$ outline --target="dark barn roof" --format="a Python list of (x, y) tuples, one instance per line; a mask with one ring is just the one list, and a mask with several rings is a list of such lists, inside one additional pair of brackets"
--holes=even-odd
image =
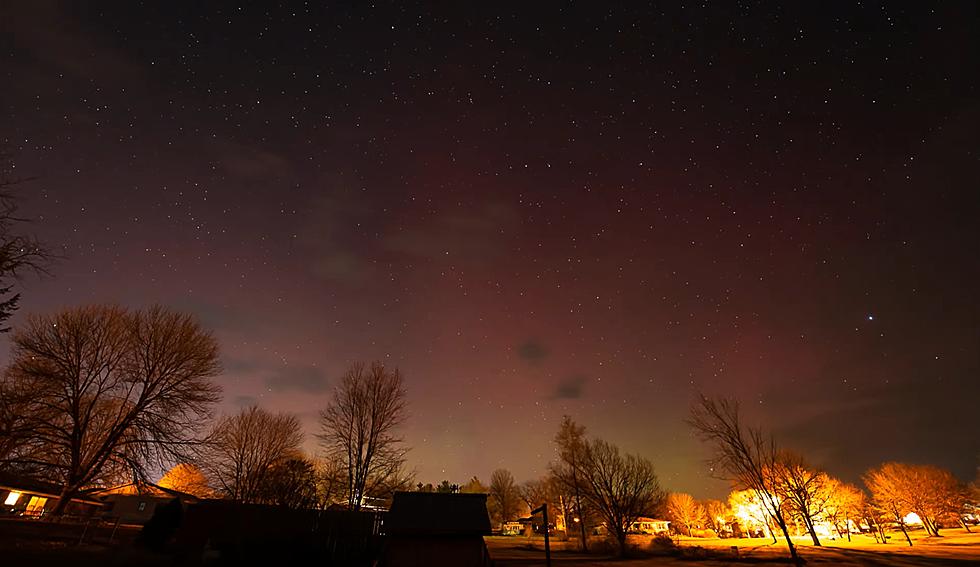
[(425, 536), (440, 535), (444, 536), (487, 535), (491, 533), (489, 516), (486, 505), (487, 494), (467, 494), (408, 492), (396, 492), (391, 508), (385, 520), (385, 531), (390, 536)]

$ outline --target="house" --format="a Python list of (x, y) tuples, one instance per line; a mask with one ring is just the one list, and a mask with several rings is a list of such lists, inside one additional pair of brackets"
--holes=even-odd
[(200, 499), (195, 496), (148, 482), (136, 481), (114, 487), (91, 492), (90, 495), (100, 500), (104, 504), (103, 511), (104, 516), (119, 520), (120, 524), (136, 524), (143, 525), (152, 517), (158, 505), (165, 504), (177, 499), (185, 506), (197, 503)]
[(641, 516), (632, 523), (629, 531), (633, 533), (637, 533), (655, 535), (668, 534), (670, 521)]
[(508, 536), (514, 536), (521, 535), (525, 530), (525, 526), (530, 525), (530, 518), (506, 522), (502, 525), (501, 531), (501, 535)]
[[(39, 518), (51, 513), (59, 500), (62, 490), (62, 485), (33, 478), (28, 476), (5, 473), (0, 474), (0, 514)], [(101, 502), (86, 495), (80, 494), (70, 500), (65, 510), (65, 515), (71, 516), (92, 517), (103, 507)]]
[(469, 494), (410, 492), (396, 492), (385, 523), (387, 541), (380, 560), (379, 566), (484, 567), (492, 565), (483, 537), (491, 533), (489, 517), (486, 506), (487, 494)]

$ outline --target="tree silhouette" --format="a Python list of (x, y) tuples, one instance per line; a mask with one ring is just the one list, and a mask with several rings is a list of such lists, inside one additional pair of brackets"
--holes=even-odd
[(793, 561), (798, 565), (802, 564), (789, 532), (782, 504), (774, 489), (772, 473), (775, 469), (778, 453), (774, 440), (756, 428), (747, 428), (742, 425), (737, 401), (724, 399), (710, 399), (701, 395), (699, 400), (692, 409), (688, 422), (702, 439), (712, 445), (715, 454), (709, 462), (712, 471), (722, 477), (735, 482), (740, 488), (754, 490), (769, 517), (774, 519), (783, 533)]
[(682, 493), (670, 493), (666, 499), (666, 509), (669, 519), (685, 528), (688, 536), (693, 536), (693, 528), (698, 527), (704, 521), (705, 515), (704, 507), (699, 504), (690, 494)]
[(507, 469), (497, 469), (491, 474), (489, 492), (490, 513), (495, 522), (501, 525), (513, 519), (516, 515), (520, 500), (520, 494), (512, 475)]
[(585, 427), (575, 423), (569, 416), (565, 415), (559, 430), (554, 439), (559, 451), (559, 460), (549, 464), (549, 470), (562, 491), (572, 496), (576, 515), (579, 519), (580, 536), (582, 549), (587, 550), (586, 522), (587, 512), (584, 507), (585, 501), (583, 494), (584, 488), (580, 473), (585, 445)]
[(403, 467), (407, 450), (396, 431), (406, 418), (405, 393), (400, 372), (396, 369), (390, 370), (377, 361), (368, 368), (359, 363), (352, 365), (342, 378), (341, 383), (335, 390), (331, 402), (320, 414), (321, 432), (318, 436), (323, 448), (330, 458), (342, 464), (347, 474), (347, 503), (350, 510), (359, 510), (366, 496), (386, 496), (395, 488), (404, 484)]
[(283, 413), (273, 414), (256, 406), (242, 409), (238, 414), (223, 417), (215, 424), (198, 460), (202, 468), (226, 497), (240, 502), (255, 503), (263, 502), (269, 497), (267, 483), (278, 465), (298, 454), (303, 437), (300, 421), (293, 415)]
[(626, 536), (632, 524), (643, 514), (649, 514), (661, 506), (666, 495), (660, 485), (652, 464), (647, 459), (631, 454), (622, 455), (617, 447), (602, 440), (590, 440), (585, 443), (579, 474), (585, 488), (583, 495), (603, 519), (618, 545), (620, 555), (626, 555)]
[(103, 474), (121, 467), (146, 480), (148, 465), (187, 460), (198, 441), (196, 434), (205, 425), (221, 390), (210, 380), (220, 372), (217, 343), (192, 317), (159, 307), (136, 311), (105, 305), (68, 309), (53, 315), (33, 315), (13, 335), (13, 361), (4, 376), (4, 391), (29, 392), (24, 414), (30, 433), (24, 451), (16, 451), (10, 460), (47, 471), (65, 485), (53, 514), (61, 514), (72, 497)]
[(0, 149), (0, 333), (7, 333), (10, 329), (5, 323), (18, 308), (21, 295), (14, 292), (14, 282), (25, 272), (46, 273), (53, 256), (49, 250), (34, 238), (20, 230), (27, 220), (18, 215), (18, 202), (13, 188), (23, 180), (15, 178), (13, 163), (8, 153)]

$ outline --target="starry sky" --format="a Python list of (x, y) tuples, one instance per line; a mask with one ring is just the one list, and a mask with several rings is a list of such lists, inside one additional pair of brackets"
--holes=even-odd
[(980, 35), (977, 3), (797, 3), (716, 2), (617, 7), (594, 3), (488, 3), (485, 7), (346, 4), (98, 3), (7, 2), (0, 7), (0, 137), (22, 177), (22, 213), (35, 219), (29, 230), (65, 255), (48, 277), (22, 280), (23, 314), (94, 302), (142, 306), (157, 302), (195, 313), (222, 343), (224, 413), (252, 404), (299, 414), (310, 436), (340, 374), (353, 361), (379, 360), (403, 370), (411, 416), (403, 431), (419, 480), (462, 482), (507, 467), (519, 482), (544, 474), (561, 415), (569, 414), (594, 434), (653, 461), (667, 489), (717, 497), (725, 488), (705, 470), (706, 452), (683, 421), (697, 392), (739, 397), (747, 418), (849, 482), (886, 459), (938, 464), (969, 480), (977, 464), (976, 408), (980, 397), (980, 236), (977, 200), (980, 178)]

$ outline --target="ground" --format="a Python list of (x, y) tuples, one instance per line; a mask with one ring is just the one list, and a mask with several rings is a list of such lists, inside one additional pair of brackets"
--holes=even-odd
[[(176, 557), (155, 555), (132, 545), (132, 535), (120, 529), (114, 533), (112, 543), (108, 543), (108, 534), (67, 532), (71, 529), (81, 530), (84, 526), (31, 523), (0, 522), (0, 565), (70, 565), (77, 567), (147, 566), (180, 565)], [(574, 542), (553, 542), (552, 564), (558, 567), (596, 566), (601, 567), (717, 567), (733, 565), (789, 566), (788, 553), (784, 543), (773, 544), (766, 539), (719, 539), (675, 538), (676, 550), (652, 549), (648, 536), (631, 536), (630, 544), (638, 550), (631, 558), (619, 559), (610, 551), (606, 554), (583, 554), (570, 550)], [(960, 529), (943, 530), (943, 538), (927, 538), (922, 530), (912, 532), (914, 546), (909, 548), (900, 532), (892, 534), (888, 544), (877, 544), (870, 536), (854, 535), (854, 541), (826, 541), (823, 547), (813, 547), (807, 538), (796, 538), (801, 554), (810, 566), (874, 567), (885, 566), (911, 567), (916, 566), (980, 566), (980, 529), (974, 528), (972, 534)], [(544, 562), (543, 538), (490, 536), (485, 538), (496, 567), (543, 566)], [(20, 524), (37, 528), (33, 534), (13, 529)], [(737, 558), (732, 550), (737, 546)]]
[[(826, 541), (822, 547), (814, 547), (807, 538), (795, 538), (801, 555), (809, 565), (834, 566), (955, 566), (980, 565), (980, 529), (974, 527), (972, 534), (960, 529), (943, 530), (941, 538), (927, 538), (921, 530), (912, 534), (913, 546), (909, 548), (900, 532), (892, 534), (888, 544), (875, 543), (872, 537), (863, 535), (853, 536), (852, 543), (846, 540)], [(609, 556), (587, 555), (562, 549), (562, 543), (558, 544), (552, 554), (552, 563), (557, 566), (599, 566), (633, 567), (688, 566), (697, 565), (709, 567), (746, 563), (756, 565), (788, 565), (788, 552), (784, 543), (772, 544), (771, 540), (755, 539), (720, 539), (674, 538), (680, 549), (676, 554), (651, 555), (642, 553), (649, 545), (649, 538), (635, 537), (630, 542), (640, 550), (636, 557), (621, 559)], [(497, 567), (544, 565), (543, 539), (538, 538), (532, 540), (522, 537), (486, 537), (488, 547)], [(736, 560), (733, 546), (738, 548)]]

